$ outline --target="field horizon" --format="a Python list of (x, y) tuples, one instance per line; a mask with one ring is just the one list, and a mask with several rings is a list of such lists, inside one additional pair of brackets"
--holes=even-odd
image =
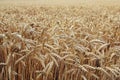
[(1, 0), (0, 3), (1, 4), (11, 4), (16, 5), (14, 4), (18, 5), (22, 5), (20, 4), (25, 5), (25, 4), (30, 5), (57, 5), (55, 6), (60, 5), (64, 6), (71, 5), (75, 6), (84, 5), (105, 5), (103, 6), (108, 5), (117, 5), (118, 6), (120, 2), (120, 0)]

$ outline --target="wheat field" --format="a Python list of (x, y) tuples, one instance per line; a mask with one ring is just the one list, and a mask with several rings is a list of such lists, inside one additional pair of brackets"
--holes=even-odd
[(85, 4), (77, 5), (61, 5), (57, 6), (58, 4), (53, 6), (51, 5), (42, 5), (38, 4), (32, 5), (34, 4), (27, 5), (27, 3), (22, 4), (18, 3), (8, 3), (1, 0), (0, 7), (0, 80), (120, 80), (120, 6), (114, 3), (109, 4), (91, 5)]

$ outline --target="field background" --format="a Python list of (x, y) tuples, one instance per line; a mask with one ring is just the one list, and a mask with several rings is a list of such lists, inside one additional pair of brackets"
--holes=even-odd
[(0, 80), (120, 80), (120, 8), (119, 3), (120, 5), (120, 0), (0, 0)]

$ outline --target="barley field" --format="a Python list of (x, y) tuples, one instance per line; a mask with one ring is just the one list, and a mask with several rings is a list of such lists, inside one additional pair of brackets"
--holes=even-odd
[(43, 2), (45, 1), (36, 1), (34, 4), (34, 1), (19, 2), (13, 2), (9, 1), (0, 1), (0, 80), (120, 80), (120, 11), (119, 0), (114, 0), (117, 2), (112, 2), (112, 0), (108, 0), (105, 2), (100, 0), (100, 3), (96, 2), (89, 4), (90, 0), (81, 1), (78, 5), (76, 0), (67, 4), (65, 1), (61, 0), (61, 2), (58, 1), (53, 3), (49, 1)]

